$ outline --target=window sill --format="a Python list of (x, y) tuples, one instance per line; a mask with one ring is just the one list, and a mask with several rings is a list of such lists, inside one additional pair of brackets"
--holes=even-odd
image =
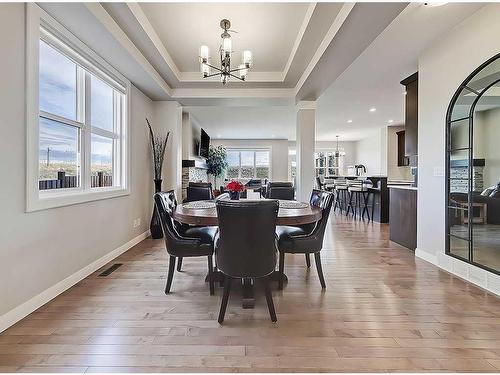
[(31, 212), (72, 205), (95, 201), (99, 200), (108, 199), (129, 195), (131, 190), (119, 187), (114, 187), (112, 188), (97, 188), (91, 191), (85, 190), (87, 191), (80, 190), (48, 191), (38, 192), (36, 197), (32, 200), (28, 199), (27, 203), (26, 212)]

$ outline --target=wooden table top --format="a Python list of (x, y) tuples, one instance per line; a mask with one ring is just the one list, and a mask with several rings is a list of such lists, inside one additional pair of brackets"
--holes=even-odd
[[(174, 219), (182, 223), (193, 225), (216, 226), (218, 225), (218, 221), (216, 208), (186, 208), (183, 204), (179, 204), (173, 214)], [(322, 209), (308, 205), (306, 208), (280, 208), (278, 213), (277, 224), (280, 225), (302, 225), (317, 222), (322, 216)]]

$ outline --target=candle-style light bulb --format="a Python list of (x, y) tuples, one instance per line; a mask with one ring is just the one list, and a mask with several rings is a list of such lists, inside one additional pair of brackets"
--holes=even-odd
[(204, 45), (203, 44), (200, 48), (200, 58), (202, 63), (204, 63), (208, 62), (209, 54), (209, 50), (208, 46)]
[(252, 52), (248, 50), (244, 50), (243, 53), (243, 63), (248, 69), (252, 64)]
[(232, 50), (232, 43), (231, 38), (229, 34), (228, 34), (224, 36), (222, 40), (222, 49), (225, 55), (228, 56), (231, 54)]

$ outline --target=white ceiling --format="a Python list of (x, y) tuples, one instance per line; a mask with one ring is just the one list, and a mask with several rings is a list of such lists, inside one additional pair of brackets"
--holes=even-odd
[[(227, 138), (295, 138), (295, 116), (294, 101), (302, 99), (301, 92), (318, 100), (316, 135), (319, 140), (333, 140), (338, 133), (345, 140), (362, 138), (371, 130), (385, 126), (390, 118), (394, 125), (403, 121), (403, 88), (398, 82), (418, 69), (418, 57), (426, 47), (483, 5), (479, 3), (450, 3), (440, 7), (425, 7), (420, 3), (411, 3), (407, 8), (405, 3), (243, 3), (239, 4), (217, 3), (170, 3), (148, 4), (126, 3), (40, 3), (43, 7), (78, 37), (129, 78), (133, 84), (155, 100), (175, 100), (185, 106), (211, 134)], [(243, 83), (223, 87), (220, 83), (203, 81), (197, 72), (182, 71), (194, 67), (191, 55), (196, 60), (198, 46), (213, 38), (217, 44), (219, 19), (228, 16), (239, 34), (235, 34), (235, 49), (249, 48), (254, 50), (255, 66), (267, 70), (288, 68), (288, 74), (275, 81), (277, 70), (255, 72), (261, 76)], [(282, 35), (271, 34), (266, 40), (265, 31), (279, 29)], [(375, 113), (367, 112), (371, 106), (378, 108)], [(225, 14), (226, 7), (235, 13)]]
[(195, 117), (198, 122), (209, 135), (213, 138), (238, 139), (295, 139), (295, 112), (294, 107), (287, 106), (275, 107), (267, 107), (263, 106), (255, 107), (184, 107), (185, 110)]
[[(418, 57), (426, 47), (442, 34), (449, 30), (484, 5), (480, 3), (452, 3), (438, 7), (427, 7), (419, 3), (411, 3), (386, 29), (323, 94), (318, 101), (317, 122), (317, 133), (319, 140), (332, 140), (338, 133), (343, 140), (353, 140), (363, 138), (367, 130), (378, 128), (388, 125), (388, 120), (393, 120), (393, 124), (404, 123), (404, 88), (399, 82), (418, 70)], [(373, 107), (377, 108), (375, 112), (368, 111)]]
[[(461, 3), (449, 4), (439, 7), (426, 7), (419, 3), (411, 3), (333, 83), (318, 100), (316, 131), (317, 140), (323, 141), (334, 140), (336, 135), (340, 135), (341, 140), (360, 140), (379, 128), (388, 125), (388, 120), (392, 120), (392, 125), (404, 123), (404, 88), (399, 82), (418, 70), (418, 57), (425, 48), (441, 35), (449, 30), (484, 5), (480, 3)], [(195, 116), (210, 135), (219, 134), (224, 138), (269, 138), (273, 135), (295, 139), (295, 114), (293, 106), (287, 109), (261, 108), (255, 111), (247, 108), (232, 108), (219, 111), (202, 107), (196, 110)], [(254, 131), (248, 128), (249, 118), (255, 119), (250, 124)], [(368, 111), (373, 107), (377, 108), (375, 112)], [(272, 121), (266, 121), (266, 113)], [(260, 121), (266, 126), (258, 126)]]
[(149, 20), (180, 71), (187, 72), (199, 72), (198, 50), (201, 44), (209, 45), (212, 61), (217, 63), (222, 30), (219, 25), (222, 18), (230, 19), (232, 29), (238, 32), (231, 34), (235, 59), (239, 62), (241, 58), (241, 50), (250, 49), (254, 55), (254, 71), (269, 72), (282, 72), (290, 56), (296, 38), (308, 8), (308, 3), (152, 3), (141, 3), (140, 6)]

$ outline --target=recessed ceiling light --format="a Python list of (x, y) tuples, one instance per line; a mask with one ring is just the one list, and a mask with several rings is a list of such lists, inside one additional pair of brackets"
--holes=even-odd
[(347, 123), (352, 123), (353, 121), (354, 120), (351, 119), (347, 120)]
[(393, 122), (392, 118), (391, 120), (388, 120), (388, 123), (393, 123)]
[(370, 112), (374, 112), (377, 110), (375, 109), (377, 108), (373, 107), (369, 109)]

